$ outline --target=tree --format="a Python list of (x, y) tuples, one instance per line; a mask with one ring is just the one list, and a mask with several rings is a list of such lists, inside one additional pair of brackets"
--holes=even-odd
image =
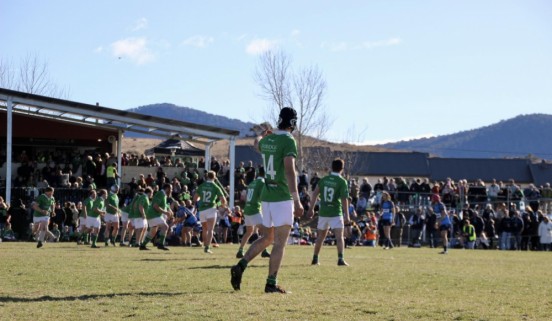
[(326, 93), (327, 85), (322, 73), (318, 67), (310, 66), (294, 72), (291, 67), (291, 58), (282, 51), (268, 51), (260, 56), (258, 65), (254, 77), (261, 90), (261, 97), (270, 102), (268, 118), (274, 122), (277, 118), (280, 110), (285, 107), (292, 107), (298, 112), (298, 119), (296, 133), (298, 148), (298, 155), (297, 164), (299, 169), (303, 170), (305, 135), (321, 139), (332, 124), (323, 104)]
[(58, 98), (66, 98), (68, 95), (68, 91), (58, 86), (52, 81), (47, 63), (43, 61), (35, 54), (28, 54), (21, 59), (18, 67), (14, 67), (12, 63), (4, 59), (0, 59), (0, 87), (28, 93)]

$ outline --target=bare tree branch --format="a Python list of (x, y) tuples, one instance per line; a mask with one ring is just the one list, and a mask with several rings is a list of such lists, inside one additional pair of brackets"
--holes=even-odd
[(269, 119), (276, 121), (279, 110), (287, 106), (292, 107), (298, 112), (298, 121), (296, 134), (298, 147), (298, 157), (297, 164), (299, 169), (303, 169), (303, 148), (305, 136), (314, 136), (318, 138), (323, 136), (331, 124), (330, 120), (324, 108), (323, 102), (326, 94), (327, 85), (322, 73), (317, 66), (308, 67), (295, 74), (291, 68), (291, 58), (282, 51), (273, 52), (269, 51), (260, 56), (258, 65), (255, 74), (255, 79), (261, 90), (263, 98), (272, 104), (269, 108)]
[(37, 54), (28, 54), (22, 58), (18, 67), (16, 68), (10, 63), (4, 60), (0, 60), (0, 85), (1, 87), (28, 93), (42, 95), (59, 98), (67, 98), (69, 90), (58, 87), (51, 79), (47, 63), (40, 60)]
[(5, 88), (14, 88), (15, 78), (13, 71), (13, 67), (10, 62), (4, 59), (0, 59), (0, 87)]
[(282, 109), (283, 107), (290, 106), (291, 98), (289, 82), (290, 76), (290, 66), (291, 62), (287, 55), (281, 51), (274, 53), (271, 51), (267, 51), (261, 55), (259, 60), (260, 62), (255, 73), (255, 79), (258, 85), (261, 87), (262, 97), (278, 106), (278, 110)]

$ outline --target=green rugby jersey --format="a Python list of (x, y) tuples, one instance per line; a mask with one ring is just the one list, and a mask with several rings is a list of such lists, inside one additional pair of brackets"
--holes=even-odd
[(96, 197), (96, 198), (93, 202), (92, 208), (91, 209), (89, 213), (88, 211), (88, 216), (91, 217), (97, 217), (101, 214), (98, 214), (96, 211), (97, 208), (100, 211), (105, 211), (105, 202), (103, 198), (101, 197)]
[(252, 215), (256, 214), (261, 213), (261, 205), (260, 196), (264, 187), (265, 183), (264, 178), (260, 177), (251, 182), (247, 187), (247, 192), (246, 203), (243, 211), (244, 215)]
[[(113, 215), (118, 214), (118, 211), (117, 211), (119, 203), (119, 199), (117, 194), (109, 192), (108, 196), (106, 200), (106, 212)], [(117, 208), (115, 209), (113, 207)]]
[[(91, 210), (92, 212), (93, 204), (95, 199), (89, 197), (85, 199), (83, 203), (83, 207), (86, 208), (86, 212), (89, 217), (90, 215)], [(81, 217), (84, 217), (84, 211), (81, 211)]]
[(144, 193), (141, 194), (137, 193), (129, 203), (127, 206), (127, 211), (129, 219), (138, 218), (141, 216), (138, 214), (138, 210), (136, 207), (137, 201), (143, 194)]
[(297, 146), (294, 138), (288, 131), (277, 131), (276, 132), (262, 138), (259, 143), (259, 149), (261, 153), (263, 161), (263, 165), (265, 170), (265, 186), (261, 194), (261, 201), (268, 202), (276, 202), (290, 200), (292, 199), (286, 179), (284, 160), (287, 156), (297, 157)]
[(148, 195), (144, 193), (145, 194), (138, 194), (133, 201), (132, 206), (132, 211), (131, 209), (132, 217), (130, 213), (129, 212), (129, 217), (132, 218), (141, 218), (140, 207), (140, 205), (142, 205), (147, 216), (147, 214), (150, 204), (150, 203)]
[(342, 199), (348, 197), (348, 186), (346, 181), (339, 173), (332, 172), (331, 174), (324, 177), (319, 181), (318, 185), (320, 193), (320, 204), (319, 217), (330, 217), (341, 216), (343, 215), (342, 206)]
[(41, 210), (45, 210), (49, 212), (45, 214), (35, 210), (33, 212), (33, 216), (35, 217), (39, 217), (50, 216), (52, 208), (52, 207), (55, 203), (55, 200), (53, 196), (49, 197), (45, 194), (41, 194), (35, 201), (35, 202)]
[(167, 201), (167, 196), (166, 196), (164, 191), (160, 190), (155, 193), (152, 199), (151, 203), (146, 212), (146, 218), (149, 219), (160, 217), (164, 214), (158, 212), (154, 209), (154, 205), (156, 204), (163, 210), (167, 210), (168, 206)]
[(218, 201), (219, 197), (224, 197), (224, 193), (220, 187), (212, 181), (208, 180), (201, 184), (198, 188), (196, 193), (200, 196), (200, 203), (198, 209), (200, 211), (205, 210), (211, 208), (215, 208)]

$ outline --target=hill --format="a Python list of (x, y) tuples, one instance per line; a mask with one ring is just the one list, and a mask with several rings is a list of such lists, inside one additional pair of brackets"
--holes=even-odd
[(545, 114), (522, 115), (487, 126), (479, 128), (441, 136), (384, 144), (379, 146), (393, 149), (426, 152), (436, 156), (456, 158), (497, 158), (526, 157), (530, 156), (547, 159), (552, 159), (552, 140), (549, 135), (552, 125), (552, 115)]
[[(254, 124), (236, 119), (231, 119), (224, 116), (215, 115), (188, 107), (183, 107), (168, 103), (162, 103), (158, 104), (152, 104), (130, 109), (128, 111), (136, 113), (178, 120), (188, 122), (239, 130), (241, 139), (236, 142), (239, 145), (252, 145), (253, 143), (251, 128)], [(154, 146), (161, 142), (160, 138), (130, 131), (125, 133), (124, 150), (140, 154), (146, 149)], [(393, 151), (380, 146), (361, 146), (345, 144), (338, 144), (314, 139), (309, 137), (305, 137), (305, 146), (316, 146), (327, 147), (332, 150), (365, 151)], [(224, 141), (219, 141), (214, 144), (214, 155), (220, 157), (228, 157), (228, 142)]]
[[(224, 128), (236, 130), (240, 130), (240, 136), (245, 136), (250, 134), (250, 128), (255, 124), (248, 122), (244, 122), (240, 120), (228, 118), (223, 116), (215, 115), (191, 108), (167, 103), (163, 103), (159, 104), (152, 104), (130, 109), (127, 111), (146, 115), (155, 116), (204, 125), (217, 126)], [(151, 137), (144, 134), (128, 132), (128, 137)]]

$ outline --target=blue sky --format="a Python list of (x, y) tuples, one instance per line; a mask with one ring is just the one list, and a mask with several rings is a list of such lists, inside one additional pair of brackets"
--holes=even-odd
[(35, 54), (48, 64), (51, 78), (57, 85), (69, 89), (67, 99), (121, 109), (165, 102), (252, 122), (262, 122), (267, 104), (259, 95), (259, 88), (252, 78), (260, 53), (269, 49), (281, 49), (293, 58), (293, 67), (298, 68), (315, 65), (323, 72), (328, 88), (325, 105), (334, 122), (326, 134), (329, 140), (373, 143), (446, 134), (488, 125), (520, 114), (552, 113), (552, 0), (383, 1), (184, 1), (98, 0), (92, 1), (50, 0), (2, 0), (0, 4), (0, 58), (15, 65), (27, 54)]

